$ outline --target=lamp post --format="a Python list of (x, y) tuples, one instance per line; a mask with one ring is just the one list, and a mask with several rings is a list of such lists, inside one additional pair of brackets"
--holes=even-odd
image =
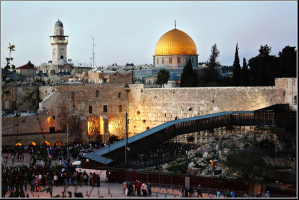
[(214, 174), (213, 171), (213, 160), (210, 160), (212, 167), (212, 178)]

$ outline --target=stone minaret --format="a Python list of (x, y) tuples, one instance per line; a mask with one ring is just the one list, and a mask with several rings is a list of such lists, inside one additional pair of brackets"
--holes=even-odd
[(67, 61), (67, 49), (68, 39), (67, 41), (68, 36), (64, 36), (63, 24), (58, 18), (58, 20), (55, 24), (54, 29), (54, 35), (52, 36), (50, 36), (50, 43), (52, 47), (52, 64), (54, 65), (58, 65), (58, 61), (63, 60)]

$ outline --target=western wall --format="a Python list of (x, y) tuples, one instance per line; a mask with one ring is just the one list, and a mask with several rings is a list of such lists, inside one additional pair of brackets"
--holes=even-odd
[[(108, 84), (60, 85), (53, 87), (40, 87), (40, 96), (43, 100), (39, 106), (40, 111), (39, 115), (39, 119), (42, 129), (40, 127), (35, 115), (27, 117), (26, 122), (19, 125), (18, 129), (25, 133), (45, 131), (49, 131), (49, 127), (55, 127), (55, 130), (66, 130), (66, 127), (61, 127), (62, 121), (69, 116), (76, 120), (73, 124), (80, 124), (76, 129), (81, 132), (85, 142), (95, 140), (97, 135), (104, 134), (105, 131), (112, 135), (116, 135), (122, 138), (125, 136), (125, 113), (128, 112), (128, 129), (129, 137), (161, 124), (172, 120), (227, 111), (251, 111), (276, 104), (281, 104), (288, 103), (293, 110), (297, 110), (297, 104), (294, 100), (297, 95), (297, 78), (280, 78), (276, 80), (275, 86), (267, 87), (218, 87), (196, 88), (144, 88), (144, 85), (130, 84), (129, 89), (125, 87), (125, 84)], [(3, 134), (7, 134), (12, 133), (12, 121), (13, 117), (6, 117), (2, 119), (3, 130)], [(106, 116), (108, 121), (107, 127), (103, 129), (103, 124), (104, 116)], [(107, 105), (107, 112), (104, 111), (104, 105)], [(23, 120), (23, 116), (18, 120)], [(45, 97), (46, 92), (49, 94)]]
[(221, 112), (228, 111), (251, 111), (276, 104), (281, 104), (288, 103), (293, 110), (297, 110), (297, 106), (293, 100), (297, 93), (297, 78), (276, 78), (275, 86), (267, 87), (216, 87), (194, 88), (146, 88), (142, 85), (130, 85), (129, 102), (129, 135), (133, 135), (154, 127), (168, 121), (185, 118)]

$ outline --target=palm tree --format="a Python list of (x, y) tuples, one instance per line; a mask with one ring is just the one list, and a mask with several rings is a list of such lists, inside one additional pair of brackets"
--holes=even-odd
[(164, 88), (164, 84), (167, 84), (170, 76), (169, 73), (170, 72), (164, 69), (162, 69), (158, 72), (157, 79), (156, 83), (159, 84), (161, 84)]

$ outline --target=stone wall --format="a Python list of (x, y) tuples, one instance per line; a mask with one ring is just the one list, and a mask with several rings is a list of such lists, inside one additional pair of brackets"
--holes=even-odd
[(149, 128), (152, 128), (165, 122), (173, 120), (221, 112), (228, 111), (250, 111), (276, 104), (284, 103), (285, 100), (282, 88), (274, 87), (219, 87), (197, 88), (144, 88), (143, 85), (130, 85), (131, 90), (129, 93), (129, 134), (130, 136), (144, 131)]
[[(126, 112), (129, 112), (128, 105), (128, 100), (127, 93), (124, 88), (124, 84), (107, 84), (96, 84), (74, 85), (61, 85), (57, 86), (56, 91), (51, 97), (44, 100), (40, 105), (40, 109), (43, 110), (48, 111), (49, 116), (55, 116), (58, 121), (66, 120), (64, 119), (68, 116), (77, 116), (81, 115), (86, 116), (87, 120), (90, 122), (92, 118), (102, 115), (106, 115), (108, 119), (109, 123), (109, 134), (111, 135), (124, 136), (125, 132), (124, 126), (125, 120), (124, 116)], [(58, 122), (57, 124), (56, 122), (55, 127), (63, 129)], [(87, 133), (93, 139), (97, 137), (93, 134)], [(107, 106), (107, 112), (104, 112), (104, 106)], [(99, 95), (97, 98), (96, 91), (99, 91)], [(83, 130), (88, 132), (88, 127)], [(73, 106), (74, 110), (74, 113), (71, 112)], [(74, 99), (72, 99), (72, 92), (74, 96)], [(121, 112), (120, 109), (120, 104), (121, 106)]]
[(41, 100), (44, 100), (48, 95), (54, 91), (55, 91), (56, 87), (57, 86), (41, 86), (39, 87), (40, 95)]
[[(297, 109), (297, 105), (292, 105), (294, 94), (297, 94), (297, 79), (276, 79), (276, 87), (220, 87), (198, 88), (144, 88), (145, 85), (131, 84), (129, 93), (124, 89), (125, 84), (110, 84), (106, 83), (100, 84), (64, 85), (59, 85), (54, 87), (48, 86), (40, 87), (40, 95), (43, 100), (40, 104), (41, 113), (39, 115), (41, 126), (44, 131), (49, 131), (49, 127), (55, 127), (56, 130), (66, 130), (66, 125), (62, 127), (63, 123), (65, 124), (67, 118), (74, 117), (81, 122), (80, 130), (87, 141), (96, 138), (96, 135), (91, 135), (88, 131), (88, 123), (93, 118), (104, 114), (108, 119), (108, 129), (109, 135), (117, 135), (120, 139), (125, 137), (125, 113), (128, 112), (128, 131), (129, 137), (161, 124), (167, 121), (227, 111), (251, 111), (276, 104), (287, 103), (292, 107)], [(37, 132), (41, 131), (36, 116), (28, 116), (25, 123), (21, 123), (18, 128), (22, 133)], [(12, 133), (13, 119), (13, 117), (6, 117), (2, 119), (3, 134)], [(52, 92), (54, 90), (55, 92), (45, 98), (45, 93)], [(107, 106), (107, 112), (104, 112), (104, 106)], [(21, 120), (25, 117), (21, 117), (17, 120)], [(72, 114), (72, 106), (74, 111)], [(100, 131), (96, 131), (98, 135)], [(120, 111), (120, 104), (122, 107)]]
[[(29, 93), (34, 92), (38, 90), (38, 86), (26, 86), (24, 87), (9, 87), (10, 95), (4, 95), (2, 101), (2, 110), (14, 110), (13, 105), (13, 103), (14, 101), (19, 104), (19, 107), (17, 110), (20, 111), (36, 111), (38, 106), (37, 97), (37, 93), (36, 93), (32, 96), (33, 102), (32, 100), (29, 102), (25, 102), (22, 100), (22, 98), (27, 97)], [(8, 108), (6, 107), (5, 102), (8, 106)], [(20, 105), (23, 101), (24, 103), (22, 104), (24, 105)]]
[[(45, 113), (41, 113), (37, 116), (38, 115), (22, 116), (18, 117), (8, 116), (2, 117), (2, 135), (9, 134), (24, 133), (45, 132), (49, 132), (49, 128), (56, 125), (56, 121), (48, 115)], [(24, 121), (24, 122), (21, 121), (25, 120)]]
[(285, 92), (284, 98), (284, 102), (289, 104), (291, 109), (293, 110), (297, 110), (297, 78), (276, 78), (275, 81), (275, 86), (284, 90)]

